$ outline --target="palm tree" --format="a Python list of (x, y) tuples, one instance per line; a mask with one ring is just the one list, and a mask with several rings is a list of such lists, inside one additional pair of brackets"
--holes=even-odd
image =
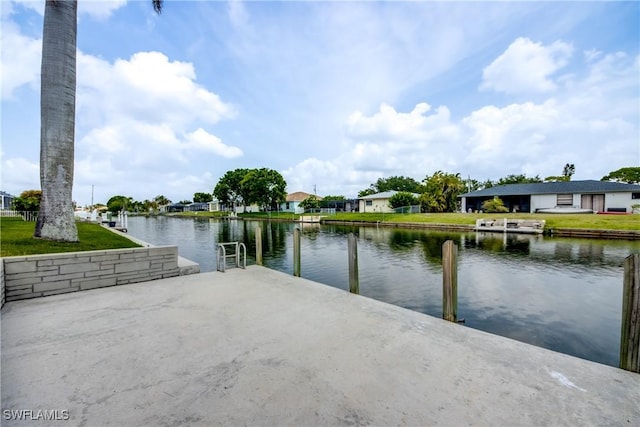
[[(41, 73), (41, 111), (40, 176), (42, 196), (34, 237), (51, 240), (73, 242), (78, 241), (77, 229), (75, 223), (72, 195), (74, 164), (75, 117), (76, 71), (77, 9), (77, 0), (46, 0), (44, 20)], [(162, 0), (152, 0), (154, 10), (159, 14), (162, 9)]]

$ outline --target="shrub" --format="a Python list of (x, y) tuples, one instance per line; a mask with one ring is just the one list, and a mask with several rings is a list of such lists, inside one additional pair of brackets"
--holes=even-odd
[(495, 197), (491, 200), (487, 200), (482, 203), (482, 211), (490, 213), (507, 213), (510, 211), (504, 206), (504, 202), (498, 197)]

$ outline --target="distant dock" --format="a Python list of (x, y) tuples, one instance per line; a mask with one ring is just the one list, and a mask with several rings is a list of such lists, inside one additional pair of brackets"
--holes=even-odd
[[(493, 335), (262, 267), (192, 275), (6, 303), (2, 311), (2, 410), (41, 409), (68, 410), (69, 420), (59, 423), (68, 426), (95, 425), (131, 426), (154, 425), (267, 425), (290, 426), (363, 425), (455, 426), (460, 425), (621, 425), (640, 425), (640, 375)], [(40, 423), (4, 419), (2, 426), (44, 425)]]
[(505, 218), (503, 219), (477, 219), (474, 231), (495, 232), (512, 233), (535, 234), (541, 234), (544, 232), (545, 220), (536, 220), (510, 219)]

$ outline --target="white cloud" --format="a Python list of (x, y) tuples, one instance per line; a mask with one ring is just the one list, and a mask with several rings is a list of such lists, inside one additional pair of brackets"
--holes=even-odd
[[(40, 189), (40, 182), (39, 178), (40, 174), (39, 168), (39, 164), (23, 158), (12, 158), (6, 159), (3, 152), (2, 167), (2, 184), (3, 188), (9, 191), (20, 192), (29, 189)], [(13, 194), (17, 196), (19, 194)]]
[[(193, 160), (204, 161), (207, 157), (236, 158), (244, 155), (241, 149), (224, 143), (208, 129), (221, 120), (236, 117), (235, 107), (221, 100), (219, 96), (197, 82), (193, 63), (172, 61), (165, 55), (157, 52), (139, 52), (127, 59), (118, 59), (114, 63), (78, 51), (78, 81), (76, 99), (76, 139), (74, 193), (81, 203), (87, 203), (87, 189), (90, 183), (104, 188), (108, 187), (128, 189), (133, 196), (144, 198), (149, 188), (136, 188), (136, 195), (129, 187), (130, 182), (148, 183), (152, 186), (170, 186), (166, 178), (168, 172), (193, 176), (189, 171), (189, 162)], [(10, 25), (3, 28), (3, 98), (10, 97), (17, 87), (37, 81), (40, 58), (40, 40), (27, 38)], [(3, 187), (10, 188), (39, 187), (38, 164), (25, 165), (26, 160), (19, 158), (3, 158)], [(10, 60), (16, 61), (14, 67), (5, 66)], [(35, 179), (28, 178), (24, 171), (30, 171)], [(215, 183), (205, 183), (207, 189)]]
[(88, 15), (95, 19), (103, 20), (109, 18), (113, 13), (113, 12), (126, 5), (127, 0), (80, 0), (78, 3), (78, 15)]
[(157, 52), (140, 52), (133, 55), (129, 60), (119, 59), (113, 64), (90, 55), (80, 54), (78, 58), (78, 102), (80, 114), (89, 113), (89, 120), (96, 119), (101, 120), (105, 117), (126, 117), (154, 123), (168, 123), (181, 129), (191, 122), (201, 121), (212, 125), (222, 119), (235, 117), (236, 112), (233, 106), (222, 101), (219, 96), (196, 83), (196, 74), (192, 64), (178, 61), (170, 61), (164, 54)]
[(457, 173), (479, 179), (496, 179), (515, 172), (543, 177), (560, 174), (565, 163), (576, 164), (576, 179), (598, 179), (610, 171), (640, 162), (640, 132), (637, 119), (640, 113), (638, 98), (640, 63), (638, 57), (631, 58), (621, 53), (607, 54), (590, 52), (583, 80), (573, 79), (572, 84), (558, 88), (554, 96), (540, 102), (513, 103), (503, 106), (485, 105), (454, 121), (447, 107), (439, 107), (433, 110), (425, 103), (420, 103), (408, 113), (400, 112), (384, 103), (377, 112), (368, 116), (359, 111), (352, 112), (346, 120), (347, 150), (332, 160), (309, 158), (284, 171), (287, 181), (294, 184), (290, 190), (309, 189), (318, 184), (319, 194), (337, 193), (352, 196), (381, 177), (404, 175), (420, 180), (438, 170)]
[(221, 139), (215, 136), (210, 134), (203, 129), (200, 128), (193, 132), (186, 134), (185, 139), (186, 148), (192, 148), (195, 150), (207, 151), (226, 158), (233, 158), (242, 156), (243, 154), (242, 150), (236, 147), (228, 146), (222, 143)]
[(552, 80), (552, 76), (559, 70), (566, 66), (572, 54), (573, 49), (571, 45), (557, 40), (549, 46), (544, 46), (540, 43), (534, 42), (527, 38), (518, 38), (508, 47), (506, 51), (483, 70), (483, 81), (480, 89), (485, 90), (493, 90), (510, 94), (548, 93), (554, 91), (557, 87), (556, 83)]
[(34, 85), (38, 83), (40, 74), (41, 50), (42, 44), (41, 39), (34, 39), (22, 35), (17, 27), (14, 23), (3, 20), (0, 34), (1, 58), (2, 79), (1, 81), (2, 87), (1, 92), (3, 100), (12, 98), (15, 90), (19, 87), (26, 84)]

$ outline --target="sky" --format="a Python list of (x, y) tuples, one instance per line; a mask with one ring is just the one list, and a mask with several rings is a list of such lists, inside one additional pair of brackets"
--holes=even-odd
[[(74, 199), (80, 206), (106, 202), (113, 195), (125, 195), (141, 201), (162, 195), (173, 201), (192, 200), (194, 192), (211, 192), (224, 172), (240, 168), (271, 168), (283, 174), (289, 191), (353, 197), (381, 177), (404, 176), (421, 181), (438, 170), (482, 181), (517, 174), (544, 177), (561, 174), (565, 163), (575, 164), (575, 179), (598, 179), (621, 167), (640, 166), (640, 2), (578, 2), (284, 1), (165, 1), (162, 15), (155, 14), (150, 1), (79, 1)], [(1, 190), (16, 195), (27, 189), (39, 189), (40, 69), (44, 0), (1, 1)]]

